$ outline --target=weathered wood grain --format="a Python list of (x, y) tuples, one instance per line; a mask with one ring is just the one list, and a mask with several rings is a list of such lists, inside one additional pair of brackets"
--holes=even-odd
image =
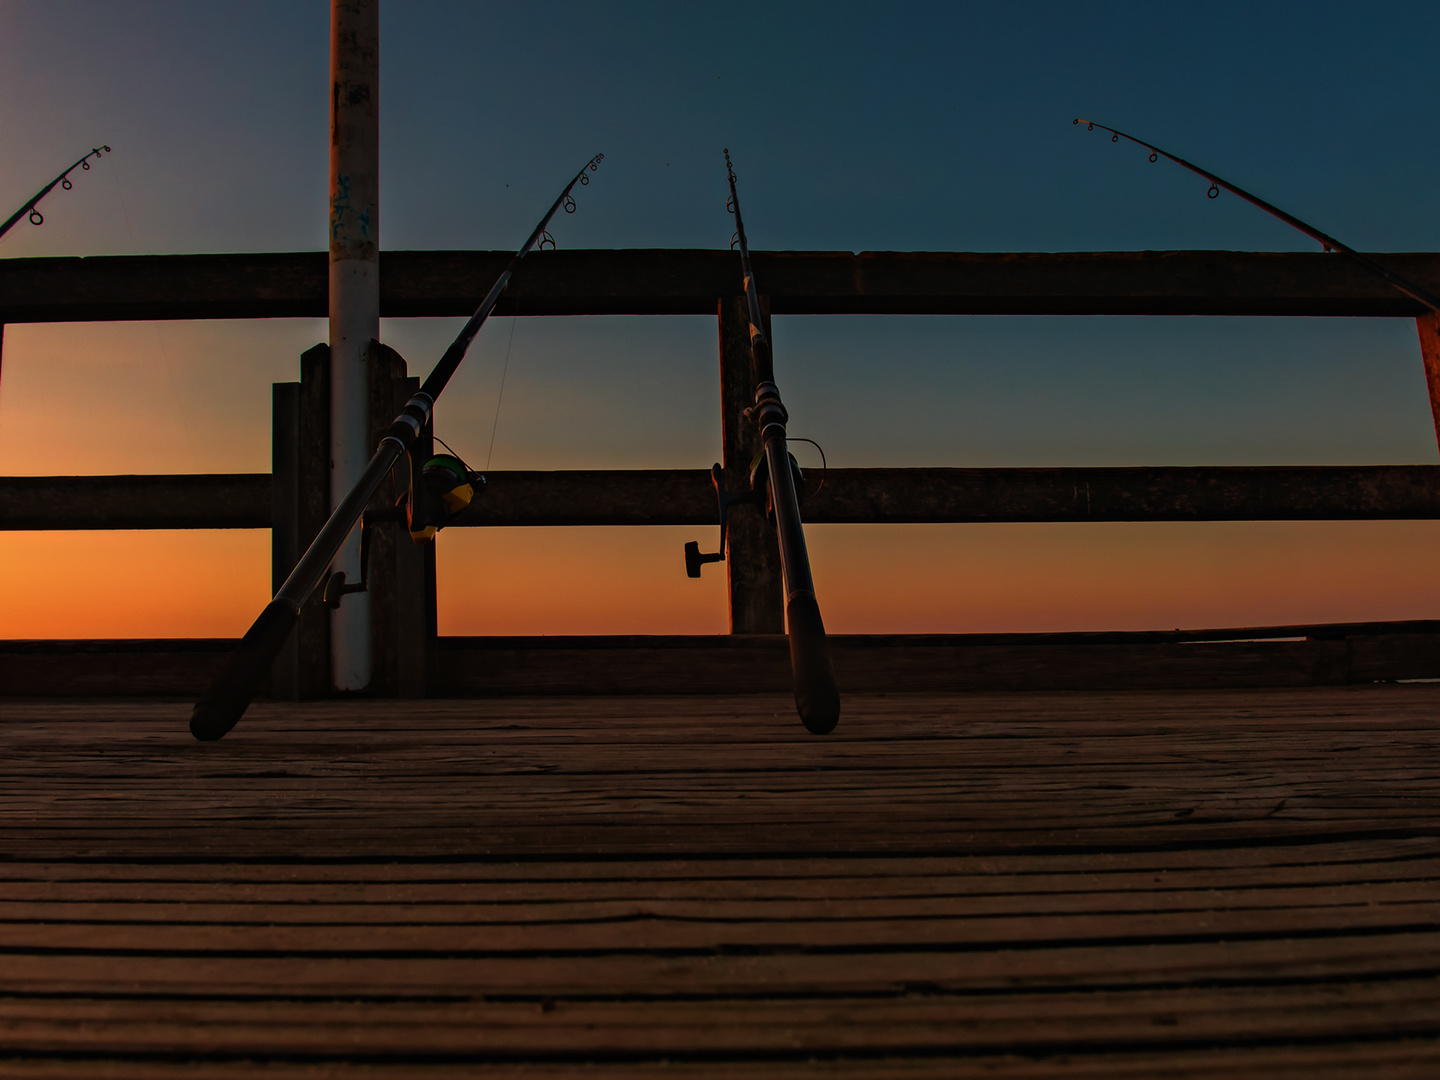
[[(753, 252), (754, 271), (772, 298), (774, 313), (1061, 314), (1419, 316), (1421, 306), (1346, 259), (1318, 253), (1158, 251), (1033, 253), (907, 252)], [(0, 322), (303, 317), (323, 317), (326, 312), (325, 254), (289, 253), (0, 259)], [(716, 249), (533, 251), (496, 309), (498, 315), (714, 314), (717, 298), (738, 295), (741, 279), (737, 254)], [(513, 253), (490, 251), (391, 251), (381, 253), (381, 316), (463, 316), (471, 313)], [(1440, 257), (1432, 253), (1377, 253), (1371, 257), (1431, 289), (1440, 289)]]
[[(830, 642), (841, 690), (847, 693), (1134, 689), (1339, 685), (1440, 677), (1440, 634), (1432, 620), (1405, 622), (1238, 628), (1184, 631), (942, 635), (831, 635)], [(742, 686), (749, 692), (780, 692), (791, 684), (788, 648), (781, 635), (720, 635), (712, 636), (588, 636), (444, 638), (436, 640), (432, 692), (459, 698), (523, 695), (727, 694)], [(127, 641), (0, 641), (0, 697), (198, 695), (235, 645), (230, 639), (160, 639)]]
[(1307, 688), (1303, 690), (852, 696), (838, 732), (820, 740), (799, 729), (786, 696), (259, 704), (223, 743), (197, 744), (184, 731), (185, 702), (9, 701), (0, 726), (0, 1075), (100, 1077), (677, 1076), (1112, 1077), (1430, 1076), (1440, 1058), (1440, 685)]
[[(1159, 1004), (1147, 992), (1042, 993), (1019, 999), (1000, 995), (965, 998), (935, 992), (913, 1002), (892, 999), (838, 998), (825, 1002), (653, 1001), (639, 1020), (632, 1004), (606, 1001), (558, 1001), (548, 1011), (531, 1002), (492, 1001), (417, 1003), (175, 1000), (163, 1004), (85, 999), (60, 1004), (24, 999), (0, 1002), (0, 1051), (18, 1044), (144, 1051), (160, 1044), (204, 1052), (374, 1053), (523, 1055), (542, 1042), (552, 1055), (695, 1054), (769, 1049), (772, 1053), (939, 1049), (985, 1051), (1057, 1045), (1067, 1050), (1126, 1042), (1163, 1047), (1182, 1026), (1189, 1039), (1233, 1039), (1250, 1034), (1274, 1037), (1279, 1027), (1295, 1038), (1430, 1032), (1428, 1012), (1440, 1005), (1440, 984), (1433, 980), (1400, 980), (1388, 983), (1223, 992), (1197, 989), (1174, 991)], [(1049, 1018), (1043, 1032), (1033, 1030), (1036, 1012)], [(60, 1017), (71, 1018), (71, 1031), (57, 1031)]]
[[(1427, 836), (1440, 825), (1433, 689), (1427, 686), (1230, 694), (852, 698), (839, 737), (815, 741), (798, 729), (783, 698), (437, 702), (401, 709), (380, 701), (256, 706), (230, 739), (216, 747), (197, 746), (183, 734), (187, 705), (75, 705), (48, 715), (44, 703), (13, 703), (4, 728), (5, 856), (30, 860), (64, 849), (85, 857), (273, 856), (299, 847), (324, 857), (490, 857), (572, 850), (592, 855), (706, 853), (1000, 852), (1040, 846), (1171, 849), (1283, 836), (1298, 840)], [(103, 749), (103, 782), (89, 777), (92, 744)], [(864, 829), (837, 829), (834, 825), (862, 814)]]
[[(1259, 520), (1392, 520), (1440, 518), (1440, 465), (1276, 466), (1085, 468), (855, 468), (811, 473), (803, 513), (809, 523), (916, 523)], [(181, 475), (0, 478), (0, 529), (263, 528), (271, 525), (269, 474)], [(488, 472), (486, 489), (451, 526), (718, 525), (716, 496), (707, 470), (571, 470)], [(730, 485), (746, 483), (738, 466), (727, 478)], [(744, 505), (732, 513), (754, 513)]]
[(0, 529), (15, 530), (240, 528), (270, 528), (273, 515), (271, 474), (254, 474), (69, 476), (65, 477), (0, 477)]

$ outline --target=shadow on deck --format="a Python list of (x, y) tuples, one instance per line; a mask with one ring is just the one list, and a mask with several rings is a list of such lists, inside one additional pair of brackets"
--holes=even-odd
[(191, 742), (180, 702), (4, 701), (0, 734), (0, 1073), (24, 1077), (264, 1077), (773, 1075), (790, 1076), (1436, 1076), (1440, 1069), (1440, 685), (1166, 692), (852, 696), (834, 736), (809, 738), (782, 696), (259, 704), (223, 743)]

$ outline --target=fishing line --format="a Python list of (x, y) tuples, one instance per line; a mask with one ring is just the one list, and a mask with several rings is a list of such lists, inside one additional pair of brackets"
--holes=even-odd
[(492, 458), (498, 423), (508, 367), (516, 327), (518, 323), (518, 317), (512, 316), (511, 329), (503, 366), (492, 429), (492, 433), (487, 454), (485, 470), (489, 471)]
[(808, 443), (816, 447), (820, 454), (822, 459), (822, 472), (820, 480), (815, 489), (816, 494), (823, 486), (828, 468), (825, 452), (819, 443), (812, 439), (800, 437), (788, 437), (786, 442), (803, 442)]
[(431, 436), (435, 442), (437, 442), (463, 465), (467, 473), (471, 471), (461, 455), (460, 455), (450, 447), (448, 443), (432, 432)]

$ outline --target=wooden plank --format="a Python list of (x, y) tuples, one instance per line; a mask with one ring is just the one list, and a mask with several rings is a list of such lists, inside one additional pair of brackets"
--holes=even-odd
[[(1440, 677), (1440, 634), (1431, 620), (1406, 623), (1347, 624), (1175, 632), (935, 635), (831, 635), (831, 647), (841, 688), (848, 693), (917, 693), (1001, 690), (1118, 690), (1332, 685)], [(790, 684), (788, 645), (782, 635), (446, 637), (423, 636), (421, 647), (434, 646), (434, 675), (426, 679), (435, 696), (705, 694), (781, 692)], [(0, 697), (36, 697), (198, 695), (235, 645), (232, 639), (97, 640), (0, 640)], [(316, 660), (306, 665), (305, 699), (324, 696), (323, 669)], [(315, 638), (307, 655), (320, 658), (323, 610), (300, 631)], [(1292, 637), (1309, 640), (1251, 640)]]
[(753, 995), (758, 988), (764, 996), (898, 994), (917, 987), (944, 992), (978, 992), (1083, 982), (1110, 988), (1168, 985), (1202, 986), (1225, 982), (1361, 980), (1376, 977), (1433, 976), (1440, 954), (1440, 941), (1434, 931), (1408, 933), (1172, 943), (1096, 941), (1051, 947), (945, 951), (936, 949), (828, 953), (780, 949), (755, 953), (635, 951), (600, 955), (559, 953), (539, 955), (336, 953), (293, 954), (258, 951), (241, 953), (9, 952), (0, 977), (0, 996), (133, 993), (271, 996), (280, 985), (296, 996), (349, 996), (363, 985), (366, 996), (695, 997)]
[(1247, 1041), (1430, 1033), (1426, 1013), (1438, 1003), (1435, 980), (1400, 980), (1374, 985), (1178, 991), (1159, 996), (1152, 992), (1036, 993), (1022, 1001), (1000, 995), (966, 998), (936, 994), (896, 999), (837, 998), (830, 1001), (756, 1002), (733, 1000), (648, 1002), (643, 1022), (633, 1005), (607, 1001), (554, 1000), (546, 1010), (529, 1001), (352, 1002), (165, 1000), (161, 1002), (9, 1000), (0, 1004), (0, 1050), (53, 1051), (70, 1047), (132, 1054), (172, 1047), (194, 1052), (295, 1056), (302, 1053), (532, 1055), (543, 1045), (553, 1054), (617, 1057), (624, 1055), (807, 1051), (833, 1054), (858, 1049), (968, 1053), (1023, 1050), (1111, 1048), (1118, 1042), (1155, 1048), (1200, 1040)]
[[(612, 923), (623, 920), (753, 924), (760, 930), (741, 928), (737, 933), (765, 932), (766, 920), (805, 923), (819, 942), (870, 937), (868, 924), (884, 919), (898, 940), (936, 939), (941, 921), (982, 916), (1024, 918), (1034, 915), (1224, 914), (1226, 918), (1293, 908), (1322, 909), (1334, 920), (1339, 908), (1437, 903), (1439, 873), (1433, 864), (1412, 879), (1281, 884), (1271, 869), (1263, 885), (1228, 889), (1203, 881), (1157, 888), (1150, 879), (1132, 888), (1086, 888), (1087, 880), (1062, 881), (1065, 889), (968, 892), (953, 882), (901, 879), (882, 891), (856, 878), (801, 883), (803, 896), (789, 896), (789, 883), (772, 882), (764, 895), (740, 883), (710, 879), (704, 889), (646, 889), (642, 885), (587, 882), (579, 897), (568, 897), (551, 882), (546, 889), (503, 890), (504, 895), (454, 883), (447, 888), (389, 888), (387, 897), (362, 899), (348, 886), (256, 888), (176, 886), (123, 889), (112, 883), (97, 887), (66, 881), (63, 887), (9, 884), (0, 889), (0, 934), (20, 945), (46, 945), (49, 928), (84, 924), (98, 934), (97, 926), (300, 926), (471, 927)], [(834, 938), (818, 934), (816, 923), (836, 921)], [(25, 938), (22, 926), (34, 926), (38, 936)], [(903, 937), (903, 925), (913, 923), (913, 938)], [(1205, 932), (1219, 932), (1207, 920)], [(125, 934), (127, 948), (137, 940)]]
[[(803, 515), (811, 523), (862, 523), (1216, 520), (1318, 520), (1440, 517), (1440, 466), (1323, 466), (951, 469), (947, 468), (829, 469), (822, 478), (812, 471)], [(612, 470), (493, 473), (486, 494), (459, 517), (456, 525), (685, 525), (716, 524), (717, 516), (713, 487), (705, 470)]]
[[(1347, 260), (1319, 253), (1173, 251), (1032, 253), (913, 252), (754, 252), (754, 269), (773, 299), (775, 313), (1057, 314), (1419, 316), (1422, 307)], [(303, 253), (0, 259), (0, 322), (236, 318), (323, 317), (326, 312), (325, 254)], [(672, 249), (533, 252), (496, 310), (499, 315), (713, 314), (717, 298), (739, 294), (738, 256), (730, 251)], [(394, 251), (381, 253), (381, 315), (389, 317), (469, 315), (512, 254), (490, 251)], [(1383, 253), (1370, 256), (1431, 289), (1440, 290), (1440, 254)]]
[[(409, 537), (407, 524), (398, 521), (393, 527), (396, 576), (396, 693), (401, 698), (416, 699), (425, 697), (432, 682), (436, 641), (437, 581), (435, 571), (435, 547), (431, 543), (418, 548)], [(419, 389), (419, 377), (409, 377), (396, 385), (396, 414)], [(433, 428), (427, 425), (411, 451), (423, 461), (433, 454)], [(399, 484), (408, 489), (408, 475)], [(406, 458), (400, 466), (409, 469)]]
[(1243, 1080), (1272, 1080), (1276, 1077), (1366, 1077), (1375, 1080), (1426, 1080), (1440, 1061), (1440, 1040), (1421, 1037), (1381, 1042), (1373, 1040), (1319, 1040), (1311, 1045), (1280, 1044), (1222, 1045), (1138, 1051), (1121, 1046), (1094, 1052), (1068, 1049), (1001, 1054), (922, 1053), (881, 1056), (861, 1053), (831, 1057), (804, 1052), (802, 1056), (758, 1059), (742, 1055), (707, 1055), (690, 1059), (675, 1056), (582, 1061), (532, 1058), (521, 1061), (459, 1055), (453, 1057), (413, 1055), (402, 1061), (381, 1057), (356, 1060), (339, 1056), (263, 1059), (189, 1055), (182, 1062), (160, 1054), (98, 1060), (79, 1053), (5, 1059), (5, 1074), (25, 1080), (51, 1080), (75, 1077), (77, 1061), (83, 1062), (85, 1075), (100, 1080), (147, 1080), (174, 1077), (214, 1080), (261, 1077), (271, 1080), (308, 1080), (359, 1077), (374, 1080), (421, 1077), (437, 1080), (474, 1077), (478, 1068), (497, 1080), (579, 1080), (657, 1076), (714, 1080), (746, 1080), (757, 1075), (781, 1078), (866, 1078), (870, 1080), (933, 1080), (979, 1077), (1007, 1080), (1056, 1080), (1060, 1078), (1163, 1077), (1167, 1080), (1210, 1080), (1218, 1075)]
[[(271, 593), (277, 593), (303, 552), (300, 543), (300, 508), (301, 384), (295, 383), (272, 383)], [(267, 695), (278, 700), (300, 700), (301, 656), (299, 635), (292, 633), (272, 664)]]
[[(1306, 686), (1405, 678), (1440, 678), (1440, 636), (1429, 633), (1347, 641), (1231, 642), (1188, 644), (949, 644), (943, 635), (932, 643), (917, 635), (896, 642), (836, 635), (832, 643), (840, 685), (848, 693), (1018, 689), (1041, 690)], [(779, 692), (789, 681), (788, 655), (782, 635), (746, 635), (739, 650), (712, 638), (494, 638), (442, 638), (437, 641), (437, 694), (453, 697), (544, 694), (600, 695), (726, 693), (743, 686), (747, 692)], [(0, 641), (0, 697), (34, 697), (198, 695), (235, 645), (229, 639), (179, 639), (147, 641)], [(312, 664), (306, 699), (322, 695)], [(1352, 672), (1349, 662), (1352, 648), (1361, 658)]]
[[(367, 692), (384, 697), (424, 697), (427, 639), (425, 581), (426, 551), (413, 544), (403, 521), (370, 519), (363, 524), (370, 534), (369, 590), (371, 595), (372, 652), (372, 680)], [(370, 443), (376, 445), (406, 401), (419, 389), (419, 379), (406, 376), (406, 363), (398, 352), (378, 342), (372, 342), (369, 416), (371, 424)], [(408, 485), (408, 459), (403, 459), (372, 498), (368, 513), (392, 511)]]
[[(823, 478), (812, 472), (804, 514), (811, 523), (870, 523), (1432, 519), (1440, 516), (1440, 465), (1320, 466), (952, 469), (948, 468), (830, 469)], [(0, 478), (0, 529), (261, 528), (271, 525), (270, 478), (266, 473), (197, 475)], [(717, 525), (715, 492), (707, 470), (575, 470), (487, 472), (488, 489), (452, 523), (456, 526)], [(744, 505), (733, 512), (740, 526), (756, 515)], [(735, 465), (736, 484), (746, 469)]]
[(526, 955), (542, 952), (573, 954), (798, 949), (859, 952), (919, 948), (949, 950), (1068, 946), (1090, 941), (1134, 942), (1138, 940), (1203, 941), (1224, 938), (1305, 937), (1350, 933), (1402, 933), (1440, 926), (1440, 901), (1432, 882), (1419, 887), (1383, 890), (1371, 901), (1352, 896), (1292, 898), (1270, 907), (1229, 907), (1222, 896), (1211, 907), (1203, 894), (1172, 910), (1151, 910), (1120, 903), (1113, 910), (1091, 909), (1060, 912), (1014, 899), (993, 911), (974, 904), (927, 905), (944, 913), (893, 900), (882, 905), (817, 901), (804, 905), (728, 904), (714, 899), (695, 904), (647, 903), (580, 904), (537, 912), (529, 918), (474, 909), (442, 920), (422, 918), (423, 913), (392, 912), (389, 918), (360, 917), (342, 907), (324, 919), (295, 919), (289, 910), (271, 906), (173, 911), (158, 907), (142, 919), (113, 905), (81, 915), (53, 905), (6, 906), (6, 920), (0, 923), (0, 951), (7, 955), (62, 952), (192, 954), (238, 952), (297, 955), (365, 954)]
[(0, 477), (0, 529), (270, 528), (272, 519), (272, 485), (270, 473), (250, 474), (75, 476), (69, 477)]
[(1440, 516), (1440, 466), (1335, 467), (1319, 466), (1263, 467), (1202, 467), (829, 470), (822, 487), (806, 500), (806, 521), (833, 522), (1244, 520), (1310, 520), (1381, 517), (1428, 518)]
[[(0, 901), (10, 913), (25, 905), (57, 904), (57, 917), (91, 908), (144, 904), (141, 915), (179, 904), (198, 919), (230, 903), (287, 912), (290, 920), (376, 917), (407, 910), (413, 921), (438, 921), (489, 905), (519, 917), (531, 904), (546, 911), (568, 904), (763, 902), (845, 901), (847, 913), (857, 904), (884, 901), (1005, 903), (1012, 905), (1084, 903), (1121, 895), (1127, 904), (1181, 904), (1201, 891), (1222, 890), (1263, 901), (1312, 889), (1365, 891), (1375, 887), (1420, 886), (1440, 878), (1434, 856), (1390, 861), (1287, 863), (1297, 850), (1315, 854), (1341, 845), (1308, 844), (1241, 848), (1233, 866), (1220, 861), (1231, 849), (1117, 853), (1107, 860), (1081, 854), (950, 857), (862, 856), (754, 861), (739, 859), (610, 861), (600, 864), (559, 859), (544, 863), (223, 864), (7, 862), (0, 866)], [(1396, 841), (1369, 841), (1364, 850), (1380, 854)]]
[(415, 702), (400, 720), (386, 701), (258, 704), (224, 743), (197, 744), (184, 732), (187, 702), (13, 702), (0, 729), (0, 1071), (9, 1076), (316, 1076), (570, 1075), (1097, 1076), (1429, 1075), (1440, 1058), (1440, 735), (1433, 721), (1438, 688), (1430, 684), (1294, 691), (849, 697), (846, 724), (825, 740), (803, 735), (784, 696)]
[[(297, 553), (304, 553), (330, 515), (330, 425), (331, 389), (329, 344), (321, 342), (301, 354), (300, 410), (298, 535)], [(330, 655), (331, 617), (320, 596), (313, 593), (301, 608), (295, 636), (298, 650), (299, 696), (303, 701), (329, 695), (333, 689)], [(214, 674), (206, 672), (206, 683)]]
[(824, 741), (804, 736), (783, 698), (651, 699), (489, 703), (431, 702), (409, 708), (402, 725), (382, 701), (257, 706), (217, 754), (197, 747), (184, 735), (185, 704), (70, 707), (49, 724), (24, 721), (45, 708), (30, 704), (0, 731), (7, 826), (0, 849), (6, 857), (269, 858), (297, 849), (314, 858), (428, 858), (645, 854), (986, 853), (1044, 850), (1108, 852), (1265, 844), (1432, 836), (1440, 826), (1432, 686), (1267, 693), (923, 698), (855, 698), (845, 730)]
[[(1013, 852), (974, 856), (861, 853), (764, 859), (659, 857), (594, 861), (564, 853), (516, 862), (424, 861), (255, 862), (161, 861), (90, 862), (0, 860), (0, 896), (32, 899), (56, 895), (158, 900), (243, 895), (312, 902), (344, 896), (356, 901), (466, 897), (529, 900), (560, 896), (604, 898), (615, 894), (675, 897), (730, 895), (841, 896), (1032, 893), (1108, 888), (1146, 891), (1170, 888), (1250, 887), (1265, 883), (1319, 883), (1393, 881), (1427, 878), (1440, 852), (1440, 837), (1420, 837), (1102, 852)], [(14, 707), (23, 712), (51, 716), (57, 711), (52, 703), (27, 702)]]

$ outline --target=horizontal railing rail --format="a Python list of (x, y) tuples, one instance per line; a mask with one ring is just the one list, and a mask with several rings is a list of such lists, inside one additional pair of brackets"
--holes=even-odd
[[(1191, 631), (869, 635), (833, 634), (829, 639), (843, 692), (1158, 689), (1329, 685), (1440, 677), (1440, 621), (1404, 621), (1207, 629)], [(792, 686), (787, 638), (783, 634), (655, 635), (438, 637), (432, 693), (449, 696), (651, 693), (684, 694), (784, 693)], [(152, 639), (144, 640), (0, 640), (0, 693), (63, 697), (198, 694), (236, 645), (235, 639)]]
[[(1042, 468), (837, 468), (809, 473), (804, 513), (809, 523), (876, 523), (1440, 519), (1440, 465), (1380, 465), (1376, 466), (1301, 466)], [(0, 530), (210, 529), (269, 528), (272, 524), (272, 486), (270, 473), (0, 478)], [(486, 490), (455, 520), (455, 526), (717, 525), (717, 506), (709, 470), (575, 470), (488, 472)]]
[[(1033, 253), (903, 252), (754, 252), (753, 262), (775, 314), (903, 314), (1417, 316), (1425, 309), (1364, 269), (1336, 254), (1209, 251)], [(169, 319), (321, 318), (327, 315), (327, 256), (322, 252), (0, 259), (0, 323)], [(717, 298), (739, 294), (738, 254), (704, 249), (538, 251), (530, 256), (499, 304), (498, 315), (716, 314)], [(387, 317), (467, 316), (509, 259), (511, 253), (484, 251), (388, 251), (380, 255), (380, 312)], [(1440, 253), (1389, 253), (1369, 256), (1429, 289), (1440, 292)]]

